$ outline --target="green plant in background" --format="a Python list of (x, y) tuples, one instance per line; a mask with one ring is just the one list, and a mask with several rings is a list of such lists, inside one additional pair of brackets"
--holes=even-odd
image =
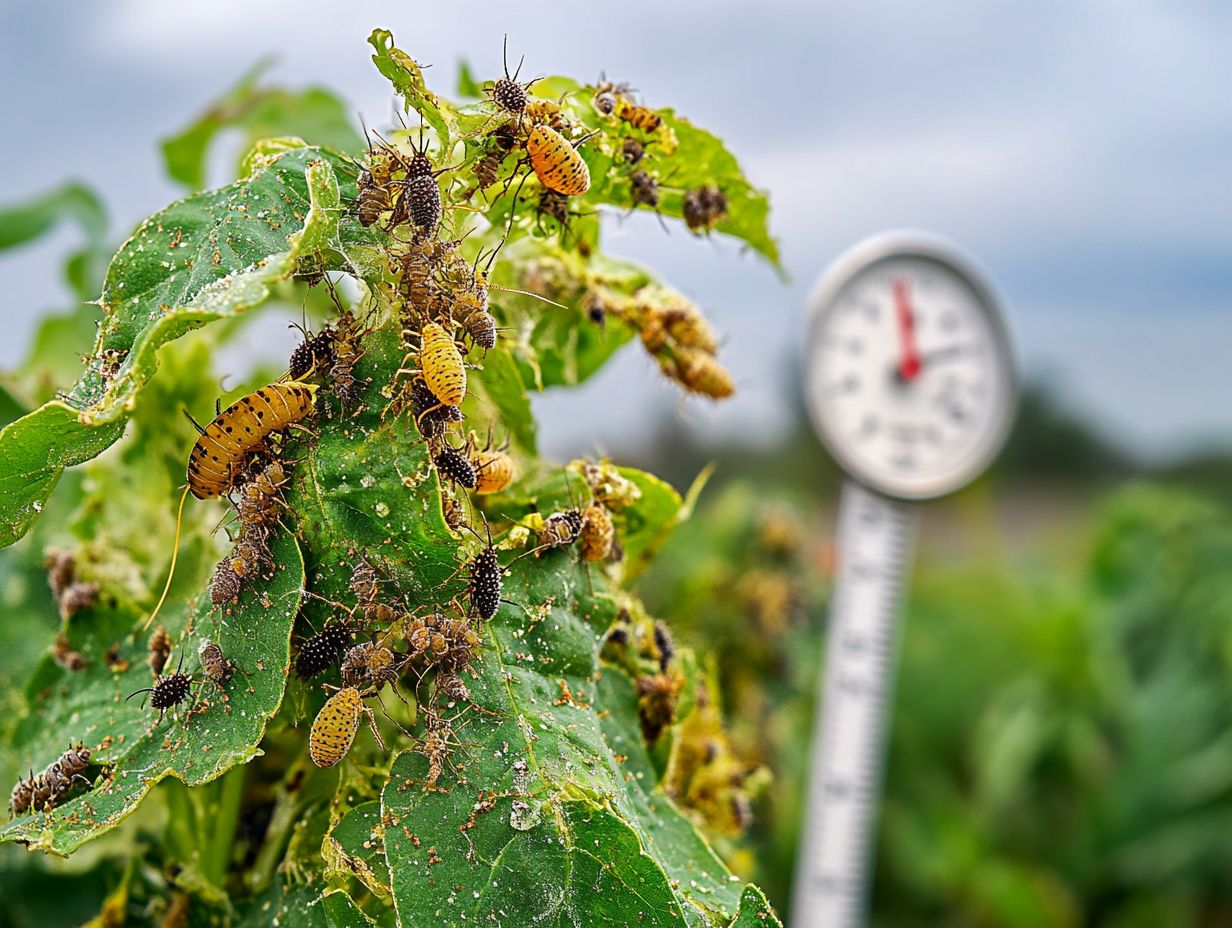
[[(599, 461), (554, 466), (538, 458), (529, 392), (581, 383), (633, 337), (682, 388), (719, 399), (732, 391), (713, 333), (699, 310), (638, 266), (601, 254), (598, 206), (652, 208), (697, 232), (731, 234), (777, 266), (765, 195), (751, 186), (719, 140), (670, 111), (640, 107), (622, 86), (584, 86), (563, 78), (462, 88), (483, 96), (458, 105), (428, 89), (418, 65), (377, 29), (372, 59), (403, 100), (413, 125), (363, 144), (330, 93), (262, 88), (255, 72), (164, 150), (169, 172), (192, 192), (143, 223), (106, 265), (106, 222), (95, 198), (75, 185), (0, 216), (1, 244), (21, 244), (67, 216), (80, 221), (88, 243), (67, 268), (77, 296), (101, 301), (44, 325), (28, 363), (4, 379), (0, 461), (0, 576), (11, 621), (4, 624), (4, 772), (19, 788), (0, 841), (71, 858), (61, 866), (7, 847), (0, 868), (8, 917), (20, 925), (99, 917), (101, 924), (404, 924), (758, 925), (776, 922), (759, 890), (733, 877), (705, 839), (707, 826), (735, 834), (757, 777), (730, 751), (697, 750), (724, 739), (716, 683), (625, 588), (694, 504), (651, 475)], [(293, 415), (276, 391), (250, 395), (284, 371), (252, 368), (224, 399), (246, 398), (192, 469), (225, 499), (188, 500), (181, 532), (174, 517), (195, 432), (180, 410), (211, 418), (220, 349), (246, 342), (246, 319), (262, 304), (291, 306), (313, 322), (289, 366), (314, 395)], [(201, 192), (211, 138), (238, 127), (249, 142), (233, 184)], [(177, 540), (179, 553), (165, 606), (149, 621)], [(296, 425), (261, 442), (233, 437), (273, 422)], [(125, 697), (149, 686), (148, 707)]]
[[(1184, 491), (1140, 484), (1119, 491), (1093, 511), (1075, 508), (1065, 538), (1006, 557), (985, 535), (972, 543), (953, 521), (964, 510), (986, 526), (979, 492), (944, 510), (926, 535), (904, 626), (876, 863), (872, 923), (881, 925), (1030, 926), (1183, 926), (1228, 924), (1227, 872), (1232, 860), (1232, 664), (1232, 586), (1225, 567), (1232, 552), (1232, 520), (1224, 507)], [(716, 670), (738, 754), (773, 768), (776, 787), (756, 798), (751, 839), (731, 858), (739, 873), (764, 885), (773, 902), (787, 905), (812, 722), (813, 690), (823, 641), (824, 589), (806, 578), (825, 576), (831, 556), (823, 540), (804, 530), (826, 520), (783, 515), (809, 511), (800, 496), (736, 481), (676, 534), (638, 585), (651, 609), (672, 615), (680, 641), (715, 645)], [(768, 608), (786, 601), (800, 611)]]

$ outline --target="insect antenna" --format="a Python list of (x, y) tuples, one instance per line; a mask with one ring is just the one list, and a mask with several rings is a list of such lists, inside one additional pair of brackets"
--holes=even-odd
[(142, 626), (143, 631), (148, 628), (160, 610), (167, 597), (174, 575), (177, 562), (182, 523), (183, 512), (190, 486), (185, 485), (178, 508), (176, 523), (176, 528), (171, 561), (166, 582), (161, 595), (153, 611)]

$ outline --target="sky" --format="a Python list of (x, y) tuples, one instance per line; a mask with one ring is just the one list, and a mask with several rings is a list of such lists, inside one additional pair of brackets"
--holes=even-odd
[[(826, 265), (852, 243), (887, 228), (924, 228), (952, 238), (977, 257), (1002, 291), (1024, 372), (1143, 457), (1161, 459), (1232, 438), (1226, 355), (1232, 345), (1232, 54), (1232, 6), (1217, 3), (771, 2), (472, 3), (165, 2), (116, 0), (100, 3), (6, 4), (0, 11), (0, 118), (8, 141), (0, 150), (0, 203), (28, 197), (74, 176), (102, 191), (118, 236), (182, 192), (164, 178), (155, 140), (178, 130), (260, 57), (275, 55), (268, 79), (294, 88), (316, 82), (336, 90), (373, 125), (390, 119), (392, 95), (369, 61), (366, 36), (375, 25), (392, 29), (399, 45), (433, 67), (427, 77), (442, 90), (452, 92), (457, 61), (466, 56), (481, 76), (498, 73), (502, 34), (535, 74), (606, 75), (632, 83), (650, 105), (668, 105), (725, 138), (755, 183), (769, 190), (791, 283), (785, 285), (763, 264), (721, 237), (701, 242), (679, 228), (666, 237), (650, 215), (608, 223), (604, 244), (611, 252), (645, 262), (703, 306), (727, 338), (723, 356), (740, 386), (736, 400), (717, 406), (681, 399), (636, 349), (628, 349), (584, 388), (537, 399), (548, 453), (632, 446), (664, 409), (693, 431), (769, 441), (789, 422), (788, 370), (797, 362), (808, 292)], [(77, 233), (66, 228), (39, 245), (0, 255), (5, 291), (0, 366), (20, 359), (38, 313), (66, 302), (57, 262)], [(262, 330), (291, 344), (280, 321)]]

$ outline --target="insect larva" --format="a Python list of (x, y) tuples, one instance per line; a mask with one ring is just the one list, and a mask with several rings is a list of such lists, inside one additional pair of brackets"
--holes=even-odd
[(159, 625), (151, 635), (148, 642), (148, 663), (152, 673), (156, 677), (161, 675), (171, 651), (171, 643), (164, 627)]
[(526, 144), (531, 166), (536, 176), (546, 189), (572, 197), (585, 193), (590, 187), (589, 169), (576, 148), (555, 130), (547, 126), (537, 124), (531, 132)]
[(475, 345), (486, 350), (494, 348), (496, 343), (496, 322), (488, 310), (487, 289), (465, 290), (456, 297), (450, 311), (451, 318), (460, 324)]
[(713, 399), (729, 398), (735, 391), (734, 383), (729, 372), (710, 354), (698, 349), (682, 349), (678, 350), (675, 364), (665, 369), (671, 377), (687, 389)]
[(451, 335), (438, 323), (429, 323), (423, 326), (419, 359), (423, 378), (432, 393), (443, 406), (460, 406), (466, 393), (466, 373), (463, 359)]
[(202, 668), (207, 678), (220, 688), (234, 675), (235, 663), (226, 657), (220, 645), (208, 639), (204, 639), (200, 642), (198, 653)]
[[(159, 710), (158, 724), (161, 724), (166, 711), (179, 705), (189, 695), (193, 681), (192, 675), (182, 673), (183, 653), (182, 651), (176, 672), (169, 675), (159, 675), (154, 686), (138, 689), (126, 697), (125, 702), (142, 693), (148, 693), (151, 707)], [(146, 704), (143, 699), (142, 708)]]
[(309, 741), (309, 752), (311, 760), (319, 767), (331, 767), (339, 763), (348, 753), (357, 731), (361, 714), (367, 714), (371, 731), (381, 750), (385, 752), (385, 747), (375, 723), (375, 716), (371, 709), (364, 705), (360, 691), (352, 686), (344, 686), (328, 699), (318, 714), (311, 727)]
[(507, 452), (505, 447), (499, 448), (490, 447), (477, 451), (471, 459), (477, 475), (475, 490), (480, 496), (502, 492), (510, 486), (516, 477), (516, 467), (513, 459)]
[(352, 633), (349, 623), (345, 620), (327, 623), (320, 631), (301, 642), (295, 668), (301, 679), (311, 679), (338, 662), (352, 641)]
[(475, 488), (477, 483), (477, 475), (475, 467), (463, 452), (456, 449), (446, 443), (442, 442), (440, 447), (433, 456), (433, 462), (436, 466), (442, 478), (470, 489)]
[(215, 498), (230, 491), (245, 469), (245, 457), (270, 435), (304, 419), (313, 412), (316, 385), (296, 382), (276, 382), (263, 387), (233, 403), (220, 413), (203, 429), (190, 454), (187, 474), (189, 491), (198, 499)]

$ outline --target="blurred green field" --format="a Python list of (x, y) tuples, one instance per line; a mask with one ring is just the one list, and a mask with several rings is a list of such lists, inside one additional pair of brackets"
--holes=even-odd
[[(888, 926), (1208, 926), (1232, 924), (1227, 874), (1232, 871), (1232, 673), (1232, 522), (1224, 505), (1192, 490), (1140, 482), (1059, 500), (1021, 489), (994, 494), (984, 485), (932, 510), (925, 522), (905, 625), (879, 834), (872, 922)], [(775, 771), (774, 782), (757, 801), (749, 837), (727, 848), (744, 874), (761, 882), (784, 912), (788, 909), (817, 670), (822, 654), (832, 518), (815, 500), (736, 480), (725, 487), (676, 535), (643, 585), (650, 607), (671, 619), (687, 642), (710, 655), (728, 698), (724, 709), (738, 754)]]

